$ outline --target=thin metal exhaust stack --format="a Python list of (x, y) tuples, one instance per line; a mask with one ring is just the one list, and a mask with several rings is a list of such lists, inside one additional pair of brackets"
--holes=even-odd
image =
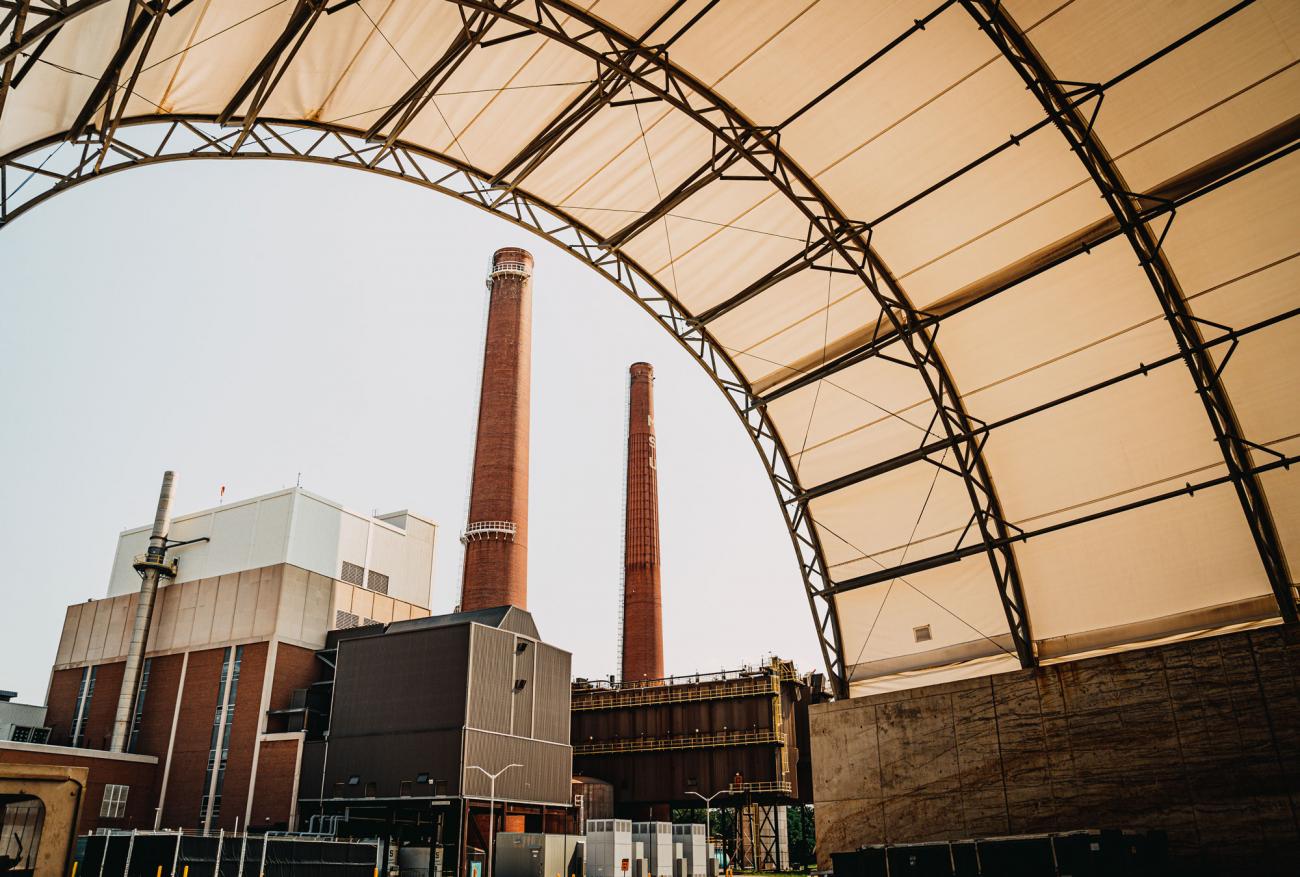
[(160, 579), (174, 578), (176, 571), (175, 563), (167, 564), (166, 557), (171, 517), (171, 507), (175, 477), (173, 471), (168, 470), (164, 474), (152, 530), (146, 554), (133, 564), (142, 581), (136, 616), (126, 660), (111, 739), (110, 752), (123, 752), (128, 741), (141, 667), (148, 637), (156, 594)]

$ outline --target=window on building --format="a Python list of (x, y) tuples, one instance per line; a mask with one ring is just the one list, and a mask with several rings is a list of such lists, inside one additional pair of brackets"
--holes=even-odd
[(83, 667), (81, 680), (73, 712), (73, 726), (71, 730), (71, 747), (82, 747), (88, 745), (85, 736), (86, 720), (89, 712), (94, 690), (98, 666)]
[(358, 615), (342, 610), (336, 610), (336, 620), (335, 625), (336, 629), (350, 629), (358, 626), (360, 620)]
[(242, 657), (244, 646), (226, 647), (220, 678), (218, 701), (214, 715), (210, 743), (210, 748), (204, 780), (205, 794), (201, 797), (200, 820), (205, 829), (220, 813), (220, 809), (224, 775), (228, 760), (231, 728), (234, 717)]
[(368, 578), (367, 587), (371, 590), (383, 594), (388, 594), (389, 588), (389, 576), (378, 572), (372, 569), (368, 573)]
[(142, 665), (140, 681), (135, 702), (135, 709), (127, 747), (127, 752), (137, 752), (136, 748), (143, 718), (145, 701), (148, 688), (151, 670), (152, 658), (145, 658)]
[(343, 581), (358, 587), (364, 587), (365, 583), (365, 572), (363, 567), (357, 565), (343, 560), (340, 578)]
[(105, 784), (100, 813), (101, 818), (119, 819), (124, 817), (129, 790), (129, 786), (120, 784)]

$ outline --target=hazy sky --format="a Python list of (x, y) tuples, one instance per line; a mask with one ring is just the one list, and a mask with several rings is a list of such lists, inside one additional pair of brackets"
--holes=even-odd
[(16, 689), (24, 702), (42, 702), (66, 604), (104, 595), (118, 532), (150, 521), (163, 469), (178, 470), (176, 514), (215, 505), (223, 483), (229, 500), (253, 496), (294, 484), (361, 511), (415, 509), (439, 522), (433, 611), (449, 611), (457, 596), (482, 339), (487, 261), (500, 245), (522, 245), (535, 253), (529, 602), (544, 638), (573, 652), (575, 675), (616, 673), (627, 365), (641, 359), (655, 364), (667, 670), (671, 673), (717, 670), (779, 654), (815, 670), (820, 658), (794, 555), (760, 459), (719, 391), (685, 351), (621, 292), (574, 258), (497, 218), (415, 186), (356, 172), (278, 162), (188, 162), (125, 172), (58, 195), (0, 232), (0, 455), (6, 463), (0, 510), (0, 554), (5, 558), (0, 615), (0, 688)]

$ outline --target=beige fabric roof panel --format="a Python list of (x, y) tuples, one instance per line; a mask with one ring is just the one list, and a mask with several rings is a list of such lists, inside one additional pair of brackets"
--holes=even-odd
[[(881, 690), (994, 671), (1040, 652), (1049, 659), (1261, 620), (1259, 596), (1272, 596), (1280, 618), (1295, 616), (1295, 570), (1300, 556), (1300, 410), (1300, 157), (1300, 6), (1288, 0), (1007, 0), (881, 0), (527, 0), (505, 9), (482, 0), (195, 0), (146, 25), (112, 71), (131, 8), (126, 0), (85, 0), (46, 44), (0, 25), (0, 50), (15, 61), (0, 82), (0, 226), (55, 193), (104, 172), (190, 155), (287, 153), (409, 177), (525, 223), (521, 199), (551, 212), (539, 229), (624, 284), (717, 375), (764, 455), (792, 530), (838, 692)], [(1138, 210), (1162, 254), (1143, 266), (1124, 226)], [(222, 129), (217, 122), (242, 84), (264, 95), (259, 117), (246, 97)], [(438, 88), (395, 106), (438, 63)], [(1172, 195), (1174, 202), (1103, 192), (1113, 178), (1130, 190)], [(83, 111), (91, 120), (75, 150), (62, 140)], [(340, 135), (332, 158), (316, 156), (323, 130)], [(360, 139), (392, 107), (375, 143)], [(470, 183), (440, 181), (455, 167), (478, 182)]]
[(1256, 550), (1239, 516), (1233, 516), (1237, 501), (1230, 487), (1220, 487), (1199, 494), (1044, 536), (1016, 548), (1025, 579), (1026, 599), (1033, 608), (1034, 637), (1042, 639), (1102, 629), (1236, 601), (1268, 593), (1268, 584), (1251, 561)]
[[(1006, 621), (997, 598), (987, 564), (980, 558), (971, 558), (957, 564), (900, 578), (889, 587), (863, 590), (841, 598), (841, 620), (854, 634), (845, 643), (848, 666), (907, 657), (965, 644), (976, 644), (980, 653), (1001, 653), (1008, 648)], [(918, 638), (915, 629), (928, 626), (930, 639)], [(960, 615), (948, 607), (961, 606)]]

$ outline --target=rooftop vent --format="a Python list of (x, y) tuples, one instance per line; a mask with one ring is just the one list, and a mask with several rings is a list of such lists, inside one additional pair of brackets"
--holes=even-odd
[(343, 581), (358, 587), (364, 587), (365, 581), (365, 572), (363, 567), (357, 565), (343, 560), (340, 578)]

